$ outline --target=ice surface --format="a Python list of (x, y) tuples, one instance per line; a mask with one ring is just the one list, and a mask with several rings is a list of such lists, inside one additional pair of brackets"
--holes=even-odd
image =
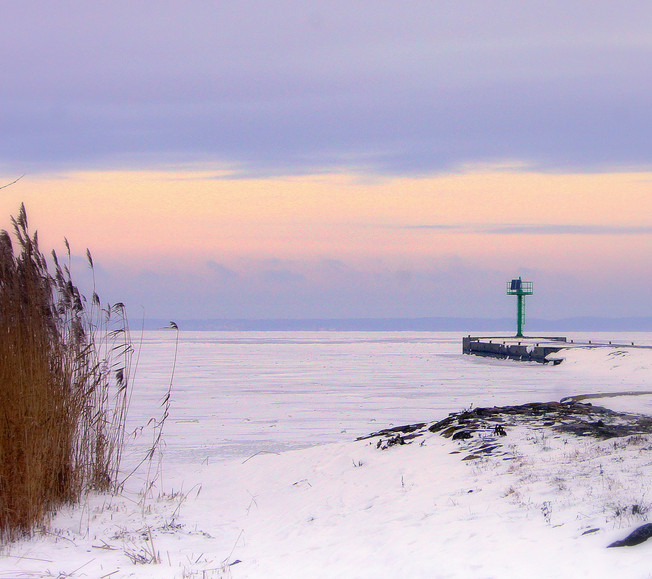
[[(577, 354), (572, 364), (557, 366), (482, 358), (462, 354), (460, 333), (256, 332), (182, 332), (173, 384), (171, 417), (165, 427), (167, 461), (194, 462), (249, 455), (261, 451), (278, 451), (352, 439), (387, 426), (438, 419), (466, 407), (558, 400), (571, 395), (641, 386), (635, 371), (614, 376), (608, 362), (596, 363), (602, 354), (597, 350), (585, 364)], [(131, 412), (131, 428), (142, 425), (148, 416), (155, 416), (170, 379), (173, 363), (175, 334), (170, 331), (144, 333)], [(646, 344), (652, 341), (650, 334), (610, 335), (608, 339)], [(139, 454), (150, 440), (142, 436), (132, 448)], [(598, 333), (579, 336), (596, 342), (607, 337)]]
[[(164, 427), (165, 446), (151, 492), (142, 494), (149, 476), (141, 471), (129, 481), (121, 496), (88, 495), (80, 506), (63, 510), (53, 519), (50, 533), (6, 547), (0, 558), (0, 577), (270, 578), (475, 578), (649, 576), (649, 544), (623, 550), (605, 547), (626, 535), (652, 513), (648, 484), (652, 471), (650, 435), (606, 441), (510, 426), (504, 441), (512, 460), (491, 457), (463, 463), (456, 442), (434, 434), (418, 443), (378, 451), (373, 440), (353, 442), (354, 437), (392, 425), (435, 420), (466, 407), (558, 400), (568, 396), (652, 391), (652, 349), (575, 349), (562, 352), (565, 362), (557, 366), (461, 355), (461, 335), (450, 333), (182, 333), (172, 389), (172, 411)], [(152, 440), (151, 419), (161, 418), (160, 403), (170, 382), (175, 346), (174, 332), (145, 332), (131, 405), (127, 463), (136, 463)], [(651, 412), (648, 396), (627, 395), (590, 400), (630, 411)], [(576, 338), (626, 340), (651, 345), (652, 335), (591, 335)]]

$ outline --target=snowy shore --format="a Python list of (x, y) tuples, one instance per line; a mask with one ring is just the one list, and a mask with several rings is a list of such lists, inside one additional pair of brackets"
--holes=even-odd
[[(428, 432), (411, 442), (378, 449), (378, 439), (348, 440), (282, 452), (270, 450), (226, 460), (165, 460), (151, 495), (141, 497), (145, 474), (131, 480), (122, 496), (89, 496), (82, 505), (57, 514), (48, 533), (4, 548), (0, 560), (0, 577), (184, 577), (188, 578), (399, 577), (604, 577), (608, 576), (649, 577), (649, 552), (652, 542), (618, 549), (605, 548), (648, 520), (652, 503), (647, 486), (652, 472), (652, 435), (638, 434), (604, 440), (511, 422), (501, 438), (502, 452), (463, 461), (469, 453), (459, 452), (470, 440), (442, 436), (440, 432)], [(651, 414), (652, 395), (636, 395), (651, 389), (652, 353), (644, 350), (573, 350), (548, 378), (579, 387), (560, 396), (625, 392), (629, 395), (593, 398), (589, 402), (622, 411)], [(524, 381), (531, 366), (512, 363)], [(421, 418), (441, 421), (447, 413)], [(524, 403), (522, 391), (515, 402)], [(478, 369), (476, 360), (467, 363)]]

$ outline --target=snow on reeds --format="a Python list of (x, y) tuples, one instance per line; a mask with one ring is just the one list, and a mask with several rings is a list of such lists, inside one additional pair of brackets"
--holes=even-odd
[[(14, 242), (7, 231), (0, 233), (0, 539), (12, 540), (45, 524), (52, 513), (63, 504), (76, 502), (87, 489), (107, 490), (115, 488), (123, 444), (132, 348), (123, 304), (102, 307), (95, 290), (89, 303), (73, 282), (70, 271), (71, 254), (66, 240), (67, 264), (60, 261), (53, 251), (53, 273), (38, 245), (38, 236), (29, 232), (25, 207), (21, 206), (18, 217), (12, 218)], [(93, 271), (92, 255), (87, 251), (88, 264)]]

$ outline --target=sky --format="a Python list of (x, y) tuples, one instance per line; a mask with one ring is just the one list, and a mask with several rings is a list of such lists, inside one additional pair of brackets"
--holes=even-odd
[(132, 317), (176, 318), (500, 317), (513, 315), (513, 299), (505, 296), (505, 283), (517, 275), (534, 282), (535, 295), (528, 300), (528, 315), (550, 319), (574, 316), (652, 316), (652, 5), (647, 2), (466, 1), (192, 2), (43, 2), (2, 0), (0, 111), (0, 184), (17, 183), (0, 190), (0, 227), (8, 228), (22, 201), (44, 247), (62, 248), (64, 235), (71, 243), (77, 275), (88, 276), (81, 259), (88, 246), (95, 259), (98, 290), (104, 300), (126, 302)]

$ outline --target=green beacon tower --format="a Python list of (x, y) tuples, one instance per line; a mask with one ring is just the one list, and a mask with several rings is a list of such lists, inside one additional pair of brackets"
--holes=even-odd
[(523, 337), (523, 328), (525, 316), (524, 296), (533, 294), (533, 282), (527, 281), (522, 281), (521, 276), (517, 279), (513, 279), (507, 283), (507, 295), (513, 295), (517, 296), (517, 332), (516, 337)]

